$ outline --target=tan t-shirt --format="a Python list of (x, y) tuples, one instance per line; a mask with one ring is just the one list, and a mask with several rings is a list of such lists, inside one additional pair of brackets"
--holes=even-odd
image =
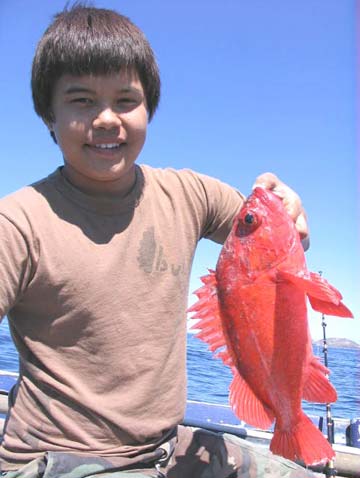
[(12, 335), (20, 356), (20, 376), (0, 452), (1, 470), (15, 469), (47, 451), (66, 451), (108, 456), (131, 456), (149, 449), (164, 439), (169, 431), (182, 420), (186, 403), (186, 313), (189, 276), (195, 248), (200, 238), (207, 237), (221, 243), (227, 236), (234, 215), (242, 204), (243, 197), (227, 185), (189, 170), (156, 169), (138, 165), (136, 186), (124, 200), (101, 199), (84, 194), (75, 188), (63, 177), (60, 169), (48, 177), (0, 200), (0, 316), (8, 315)]

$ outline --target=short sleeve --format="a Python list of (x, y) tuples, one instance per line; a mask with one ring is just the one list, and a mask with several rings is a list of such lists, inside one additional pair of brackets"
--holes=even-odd
[(12, 221), (2, 214), (0, 214), (0, 316), (2, 319), (17, 302), (21, 296), (27, 285), (31, 276), (31, 260), (28, 245), (26, 239), (22, 233)]
[(223, 244), (230, 232), (234, 218), (237, 213), (243, 205), (245, 198), (239, 191), (225, 183), (205, 175), (199, 174), (198, 176), (204, 190), (207, 210), (207, 216), (203, 231), (201, 235), (218, 243)]

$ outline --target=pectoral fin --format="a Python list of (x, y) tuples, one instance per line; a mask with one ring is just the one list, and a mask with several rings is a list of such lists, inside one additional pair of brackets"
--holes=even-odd
[(278, 271), (278, 278), (292, 283), (297, 287), (302, 289), (308, 296), (310, 303), (314, 310), (321, 312), (325, 314), (343, 317), (353, 317), (351, 311), (341, 302), (342, 296), (338, 290), (330, 284), (318, 274), (314, 273), (310, 273), (307, 275), (299, 275), (284, 271)]
[(328, 315), (336, 316), (341, 317), (353, 318), (352, 312), (341, 302), (337, 305), (324, 301), (318, 299), (311, 296), (308, 296), (310, 304), (314, 310)]

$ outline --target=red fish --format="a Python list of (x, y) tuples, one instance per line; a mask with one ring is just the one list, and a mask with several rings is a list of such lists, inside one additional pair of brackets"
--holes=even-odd
[(274, 434), (270, 446), (272, 452), (293, 460), (301, 460), (307, 465), (324, 462), (334, 458), (333, 448), (301, 409), (301, 399), (322, 403), (336, 402), (337, 394), (327, 377), (328, 371), (313, 354), (307, 318), (307, 297), (313, 309), (331, 315), (352, 317), (351, 311), (341, 302), (342, 295), (318, 274), (307, 271), (303, 249), (295, 226), (279, 198), (273, 192), (257, 187), (247, 200), (234, 221), (232, 229), (221, 251), (215, 271), (202, 278), (204, 286), (195, 292), (199, 300), (188, 310), (194, 313), (193, 318), (200, 319), (193, 328), (201, 329), (198, 337), (207, 342), (212, 351), (222, 348), (218, 355), (232, 370), (234, 376), (230, 388), (230, 404), (238, 417), (253, 426), (267, 430), (275, 420)]

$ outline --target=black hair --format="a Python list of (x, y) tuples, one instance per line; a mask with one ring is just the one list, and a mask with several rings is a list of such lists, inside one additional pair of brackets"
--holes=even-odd
[(135, 70), (138, 75), (144, 90), (149, 118), (149, 122), (154, 114), (160, 100), (160, 78), (157, 63), (152, 48), (141, 30), (126, 17), (112, 10), (89, 7), (78, 3), (69, 9), (65, 8), (62, 12), (55, 15), (54, 20), (45, 32), (38, 45), (33, 59), (31, 84), (34, 107), (38, 115), (48, 124), (54, 120), (51, 108), (53, 91), (57, 80), (64, 74), (80, 75), (103, 75), (117, 73), (122, 69)]

